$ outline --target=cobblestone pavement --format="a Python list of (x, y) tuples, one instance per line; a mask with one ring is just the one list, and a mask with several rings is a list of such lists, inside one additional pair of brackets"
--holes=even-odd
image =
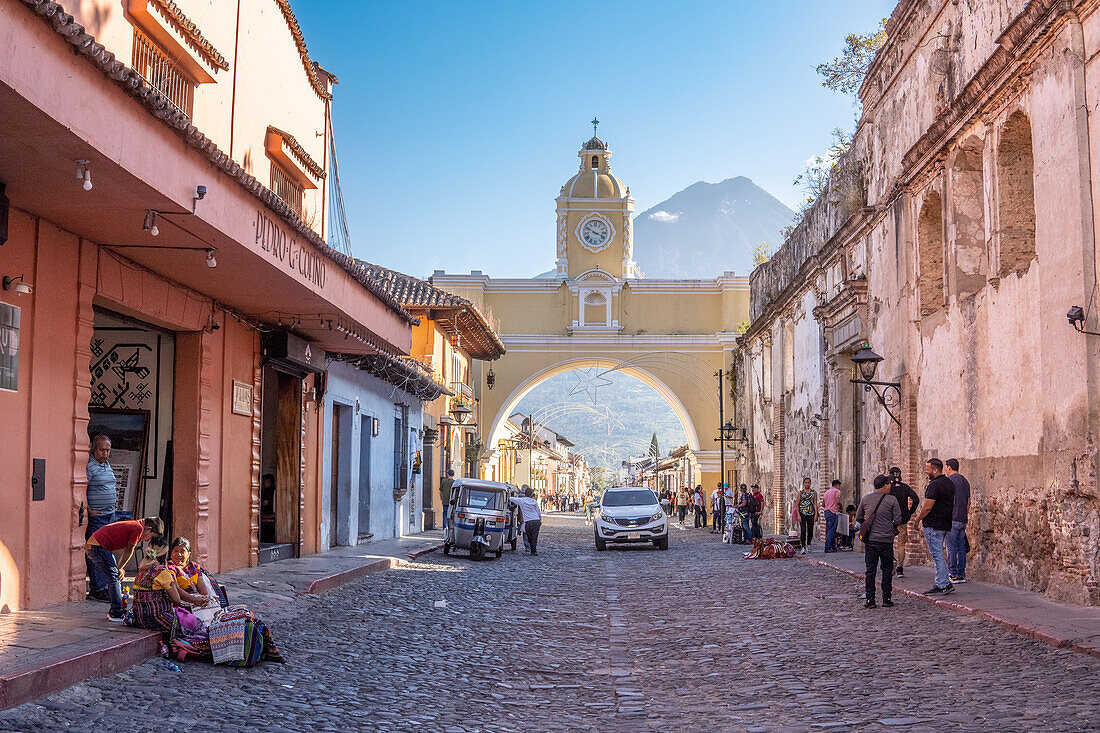
[(342, 731), (519, 731), (899, 730), (1094, 731), (1100, 723), (1100, 660), (1033, 642), (986, 622), (902, 597), (895, 609), (864, 610), (853, 579), (797, 560), (749, 561), (704, 530), (674, 530), (668, 552), (640, 546), (597, 553), (580, 517), (550, 516), (545, 521), (538, 558), (517, 554), (475, 563), (465, 558), (432, 553), (405, 568), (370, 576), (338, 589), (263, 612), (289, 662), (241, 671), (189, 662), (179, 674), (152, 660), (109, 678), (92, 681), (0, 714), (0, 730)]

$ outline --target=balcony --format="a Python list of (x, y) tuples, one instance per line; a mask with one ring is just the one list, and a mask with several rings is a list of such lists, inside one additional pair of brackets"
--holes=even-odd
[(303, 186), (288, 175), (276, 164), (271, 163), (270, 189), (300, 217), (304, 219), (303, 208)]
[(474, 397), (473, 387), (463, 382), (450, 382), (448, 385), (449, 390), (456, 396), (466, 397), (472, 400)]
[(161, 92), (173, 106), (188, 117), (192, 115), (194, 86), (188, 78), (184, 76), (172, 60), (150, 39), (140, 29), (134, 28), (132, 67), (149, 86)]

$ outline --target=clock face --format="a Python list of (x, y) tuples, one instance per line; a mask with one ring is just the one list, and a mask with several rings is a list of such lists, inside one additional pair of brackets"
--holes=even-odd
[(610, 232), (606, 223), (599, 219), (592, 219), (585, 223), (581, 230), (581, 236), (585, 243), (590, 247), (599, 247), (605, 244), (609, 238)]

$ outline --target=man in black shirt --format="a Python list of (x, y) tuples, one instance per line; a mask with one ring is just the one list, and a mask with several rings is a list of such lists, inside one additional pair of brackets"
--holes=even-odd
[(910, 486), (902, 481), (901, 469), (896, 466), (890, 469), (890, 479), (891, 485), (889, 493), (896, 499), (900, 507), (903, 521), (897, 528), (897, 533), (895, 540), (896, 576), (904, 577), (903, 567), (906, 559), (906, 547), (909, 540), (908, 524), (921, 499)]
[(924, 595), (943, 595), (954, 591), (954, 586), (950, 583), (947, 565), (944, 555), (944, 545), (946, 536), (951, 529), (954, 499), (954, 485), (943, 473), (943, 462), (937, 458), (930, 458), (926, 464), (926, 471), (929, 481), (924, 497), (914, 518), (922, 522), (927, 546), (935, 566), (935, 584)]

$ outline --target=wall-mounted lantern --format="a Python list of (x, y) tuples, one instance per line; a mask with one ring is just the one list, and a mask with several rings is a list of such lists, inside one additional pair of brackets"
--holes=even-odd
[(849, 380), (854, 384), (860, 384), (864, 386), (865, 391), (874, 391), (876, 397), (891, 418), (900, 428), (902, 424), (890, 409), (899, 405), (901, 401), (900, 382), (891, 382), (875, 381), (874, 377), (879, 363), (883, 361), (883, 357), (876, 353), (865, 343), (862, 348), (850, 358), (855, 363), (862, 378)]

